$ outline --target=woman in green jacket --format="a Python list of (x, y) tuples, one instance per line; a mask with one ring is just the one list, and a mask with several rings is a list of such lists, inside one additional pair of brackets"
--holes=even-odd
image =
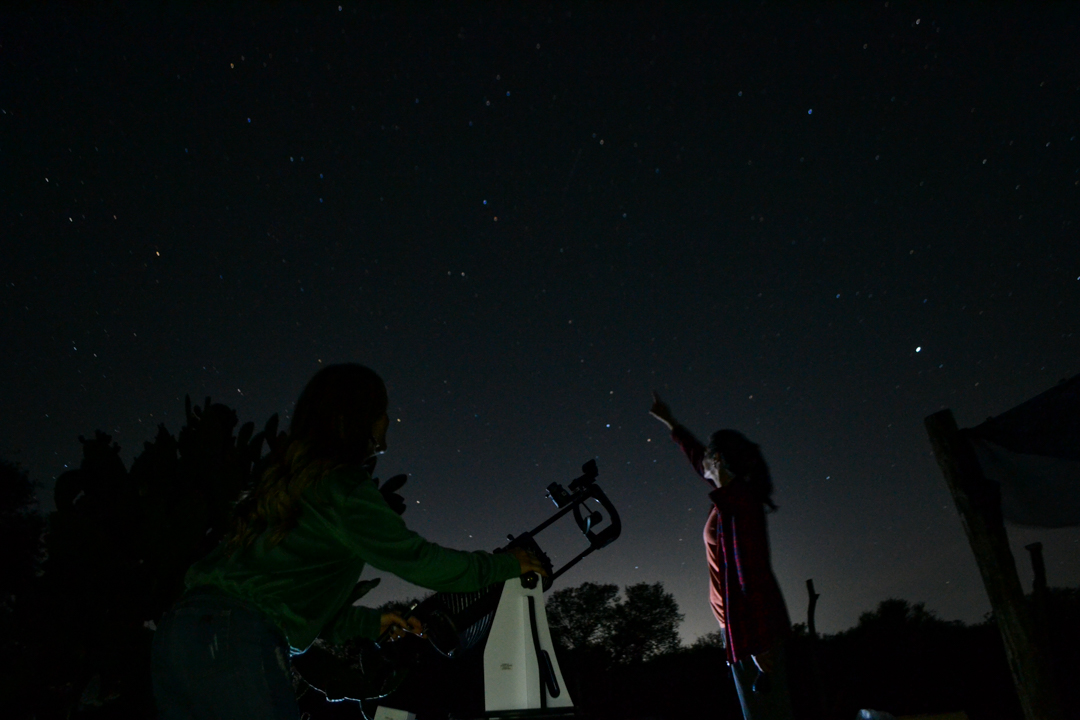
[(433, 591), (469, 592), (530, 572), (543, 572), (537, 559), (521, 549), (504, 554), (450, 550), (427, 541), (408, 529), (380, 492), (364, 464), (386, 449), (388, 399), (384, 382), (375, 372), (358, 364), (343, 364), (324, 368), (307, 384), (296, 404), (284, 450), (235, 508), (233, 526), (223, 543), (186, 573), (186, 593), (164, 618), (154, 637), (153, 672), (155, 698), (161, 720), (280, 718), (300, 717), (291, 682), (289, 656), (305, 651), (318, 636), (337, 644), (355, 637), (377, 638), (386, 633), (422, 633), (419, 621), (350, 604), (348, 600), (366, 564)]

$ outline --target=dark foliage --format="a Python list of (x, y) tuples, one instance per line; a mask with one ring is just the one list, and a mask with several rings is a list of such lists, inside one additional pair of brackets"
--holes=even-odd
[(719, 648), (724, 649), (726, 641), (722, 630), (718, 629), (697, 638), (691, 645), (691, 649), (710, 648)]
[(17, 641), (23, 634), (25, 617), (33, 610), (38, 573), (44, 558), (43, 536), (45, 521), (37, 510), (34, 485), (19, 467), (5, 461), (0, 461), (0, 694), (7, 699), (19, 690), (19, 683), (25, 680), (24, 676), (8, 670), (22, 662), (19, 655), (26, 647)]
[[(804, 626), (796, 625), (789, 644), (789, 684), (798, 718), (854, 718), (861, 708), (876, 708), (899, 716), (964, 710), (972, 720), (994, 720), (1020, 717), (1020, 709), (998, 630), (993, 618), (971, 626), (939, 619), (921, 604), (892, 599), (863, 614), (855, 628), (828, 637), (810, 638)], [(611, 651), (600, 650), (611, 634), (569, 642), (564, 637), (559, 659), (576, 701), (592, 718), (741, 717), (720, 634), (707, 635), (689, 648), (660, 654), (645, 662), (603, 665)], [(1050, 589), (1047, 602), (1054, 665), (1064, 707), (1077, 707), (1080, 692), (1073, 681), (1080, 668), (1080, 589)], [(594, 617), (598, 606), (580, 600), (610, 597), (614, 586), (583, 587), (564, 594), (562, 603), (551, 600), (564, 611), (559, 623), (573, 627), (574, 620), (565, 610), (581, 607)]]
[(1048, 588), (1046, 600), (1046, 610), (1048, 625), (1046, 636), (1052, 662), (1052, 669), (1063, 708), (1080, 708), (1080, 683), (1076, 682), (1080, 674), (1080, 588)]
[(617, 585), (586, 584), (553, 592), (547, 602), (548, 615), (563, 674), (576, 704), (592, 718), (696, 717), (700, 716), (737, 717), (739, 712), (722, 645), (703, 643), (689, 649), (680, 648), (677, 629), (682, 617), (673, 596), (665, 592), (661, 583), (627, 585), (620, 599)]
[(652, 584), (640, 583), (624, 587), (624, 600), (615, 606), (609, 644), (616, 661), (625, 664), (647, 660), (678, 651), (680, 647), (678, 628), (684, 617), (679, 611), (673, 595), (665, 591), (660, 582)]
[(619, 589), (617, 585), (586, 582), (578, 586), (555, 591), (546, 600), (546, 610), (553, 642), (561, 649), (581, 652), (606, 646), (610, 636)]
[(971, 626), (939, 619), (921, 604), (912, 605), (903, 600), (892, 599), (881, 602), (875, 611), (862, 614), (857, 627), (823, 639), (815, 647), (826, 717), (854, 717), (860, 708), (872, 708), (900, 715), (965, 711), (972, 720), (988, 720), (1020, 717), (1021, 713), (997, 627), (990, 621)]
[(593, 661), (588, 652), (566, 650), (559, 653), (560, 664), (576, 705), (589, 717), (595, 720), (702, 717), (736, 718), (742, 717), (722, 646), (700, 646), (657, 655), (648, 660), (619, 664), (605, 668)]
[(0, 631), (5, 637), (10, 635), (10, 627), (15, 609), (29, 587), (43, 559), (42, 534), (44, 530), (44, 521), (37, 511), (34, 485), (29, 479), (26, 473), (17, 466), (5, 461), (0, 461), (0, 550)]
[(589, 656), (591, 662), (601, 661), (604, 666), (634, 663), (676, 651), (680, 645), (678, 627), (683, 618), (673, 595), (664, 591), (662, 584), (641, 583), (625, 587), (621, 599), (617, 585), (587, 583), (553, 592), (546, 602), (553, 642), (561, 649)]
[(225, 530), (231, 507), (260, 461), (264, 436), (276, 434), (276, 415), (258, 435), (250, 422), (239, 429), (235, 411), (207, 399), (204, 407), (186, 405), (186, 423), (176, 439), (163, 426), (127, 471), (110, 436), (99, 431), (91, 439), (81, 438), (84, 459), (78, 469), (60, 475), (54, 489), (56, 509), (49, 517), (42, 574), (26, 589), (27, 602), (17, 604), (13, 631), (4, 637), (2, 679), (8, 717), (67, 718), (78, 712), (99, 717), (153, 717), (148, 661), (153, 628), (165, 610), (180, 596), (187, 567), (215, 546)]

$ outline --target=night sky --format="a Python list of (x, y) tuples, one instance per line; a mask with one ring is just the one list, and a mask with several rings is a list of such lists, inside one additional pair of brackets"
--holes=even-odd
[[(708, 608), (701, 530), (709, 508), (707, 490), (648, 411), (654, 387), (699, 438), (722, 426), (739, 429), (761, 445), (773, 473), (779, 511), (770, 517), (774, 565), (795, 621), (805, 621), (807, 577), (819, 590), (818, 629), (839, 632), (888, 596), (923, 602), (946, 619), (981, 620), (990, 605), (923, 427), (924, 416), (949, 406), (962, 427), (977, 424), (1080, 372), (1080, 5), (878, 3), (820, 5), (647, 3), (418, 5), (354, 3), (169, 4), (169, 10), (29, 2), (0, 12), (1, 455), (28, 468), (50, 510), (52, 479), (81, 459), (78, 435), (111, 432), (129, 461), (161, 421), (175, 434), (183, 420), (184, 395), (226, 403), (260, 426), (275, 411), (286, 417), (304, 383), (325, 364), (354, 360), (374, 367), (389, 383), (392, 428), (377, 475), (409, 472), (407, 523), (432, 541), (462, 549), (492, 548), (549, 516), (545, 486), (575, 478), (583, 461), (596, 457), (602, 485), (623, 515), (623, 537), (567, 574), (560, 584), (663, 582), (681, 604), (686, 640), (717, 628)], [(1030, 587), (1026, 542), (1043, 541), (1051, 585), (1080, 584), (1080, 530), (1012, 530), (1018, 570)], [(560, 560), (584, 544), (568, 525), (545, 543)], [(400, 581), (384, 583), (375, 601), (420, 594)]]

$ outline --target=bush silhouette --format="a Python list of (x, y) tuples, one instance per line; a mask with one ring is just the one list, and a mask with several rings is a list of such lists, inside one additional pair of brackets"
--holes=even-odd
[(153, 717), (148, 655), (154, 626), (166, 609), (180, 596), (187, 567), (215, 546), (226, 529), (232, 505), (262, 464), (264, 438), (276, 438), (277, 416), (272, 417), (262, 432), (255, 434), (252, 422), (239, 428), (235, 411), (207, 399), (203, 408), (186, 401), (186, 422), (175, 439), (162, 424), (153, 442), (147, 442), (129, 471), (122, 462), (119, 445), (100, 430), (90, 439), (80, 437), (84, 457), (79, 467), (58, 477), (54, 489), (56, 510), (49, 515), (42, 575), (28, 590), (28, 602), (17, 605), (13, 631), (5, 642), (4, 688), (14, 717), (69, 717), (77, 709), (103, 717)]

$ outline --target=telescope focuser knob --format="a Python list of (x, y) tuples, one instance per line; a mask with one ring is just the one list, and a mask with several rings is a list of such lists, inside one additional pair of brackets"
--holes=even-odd
[(557, 482), (552, 482), (547, 488), (547, 495), (553, 502), (560, 509), (570, 502), (571, 498), (569, 493)]
[(581, 466), (583, 474), (570, 483), (570, 490), (575, 493), (591, 485), (595, 482), (598, 475), (598, 471), (595, 460), (590, 460)]

